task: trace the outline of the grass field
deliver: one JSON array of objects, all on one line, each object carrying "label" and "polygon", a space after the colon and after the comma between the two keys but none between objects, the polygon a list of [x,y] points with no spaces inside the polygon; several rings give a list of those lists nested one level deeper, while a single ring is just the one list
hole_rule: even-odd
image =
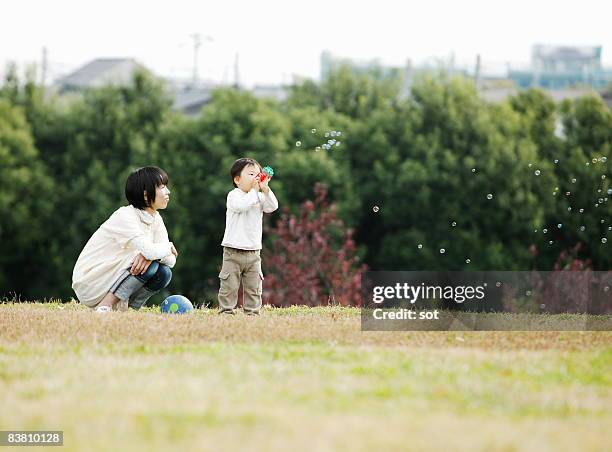
[{"label": "grass field", "polygon": [[307,308],[265,309],[261,317],[221,316],[205,309],[186,316],[160,315],[155,309],[99,315],[77,304],[0,304],[0,430],[64,430],[64,451],[167,450],[351,450],[599,451],[611,450],[612,408],[612,332],[361,332],[359,310],[347,308]]}]

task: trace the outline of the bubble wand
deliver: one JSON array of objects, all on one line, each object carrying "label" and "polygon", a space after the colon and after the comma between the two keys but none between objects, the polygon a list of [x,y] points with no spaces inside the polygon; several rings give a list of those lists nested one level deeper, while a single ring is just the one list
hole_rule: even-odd
[{"label": "bubble wand", "polygon": [[262,172],[259,173],[257,177],[260,182],[264,182],[267,179],[271,179],[274,174],[274,170],[269,166],[267,166],[263,168]]}]

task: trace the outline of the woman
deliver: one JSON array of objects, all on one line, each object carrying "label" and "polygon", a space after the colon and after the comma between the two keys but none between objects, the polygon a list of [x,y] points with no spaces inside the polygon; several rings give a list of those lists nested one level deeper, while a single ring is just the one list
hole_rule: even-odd
[{"label": "woman", "polygon": [[168,175],[158,167],[145,167],[132,172],[126,181],[125,194],[130,205],[119,208],[104,222],[88,241],[78,258],[73,271],[72,287],[81,303],[100,312],[108,312],[115,309],[126,310],[128,306],[138,310],[149,298],[169,284],[172,274],[170,269],[175,265],[178,252],[169,238],[164,223],[158,210],[165,209],[169,202]]}]

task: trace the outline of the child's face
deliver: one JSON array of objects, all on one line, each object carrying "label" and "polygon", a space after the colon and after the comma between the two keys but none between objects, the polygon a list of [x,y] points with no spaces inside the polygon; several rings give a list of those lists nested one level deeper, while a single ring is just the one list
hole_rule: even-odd
[{"label": "child's face", "polygon": [[245,166],[241,171],[240,175],[235,177],[234,181],[238,187],[245,192],[249,192],[253,186],[253,182],[258,174],[262,171],[258,166],[250,164]]}]

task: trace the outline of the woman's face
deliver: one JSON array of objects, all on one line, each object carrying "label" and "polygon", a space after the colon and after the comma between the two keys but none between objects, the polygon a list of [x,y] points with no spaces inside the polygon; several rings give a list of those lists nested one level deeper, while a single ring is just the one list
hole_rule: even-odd
[{"label": "woman's face", "polygon": [[150,206],[155,210],[165,209],[169,203],[170,197],[170,191],[166,185],[158,185],[156,188],[155,202]]}]

